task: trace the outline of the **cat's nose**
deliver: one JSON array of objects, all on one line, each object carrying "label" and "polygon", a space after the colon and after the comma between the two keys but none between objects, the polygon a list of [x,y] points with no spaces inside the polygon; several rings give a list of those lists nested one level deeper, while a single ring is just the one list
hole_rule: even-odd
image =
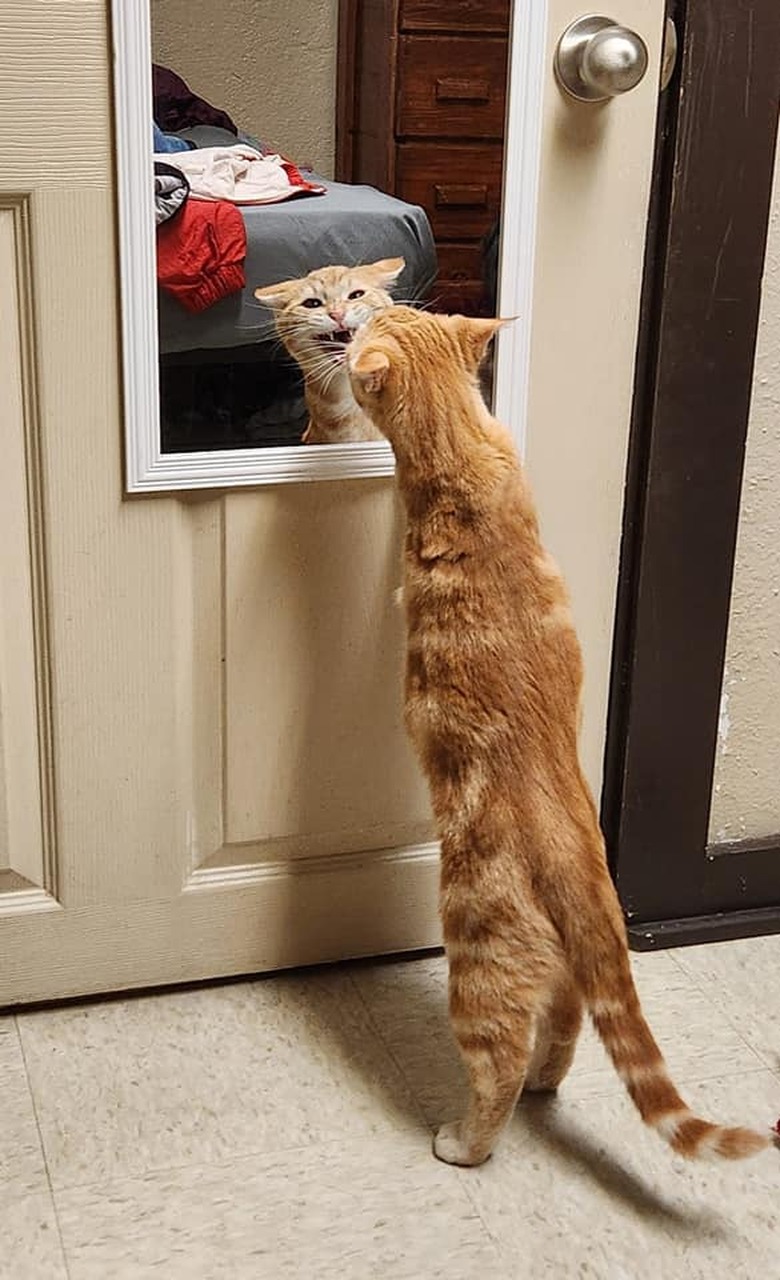
[{"label": "cat's nose", "polygon": [[344,311],[334,309],[329,311],[329,316],[338,326],[343,326],[344,322]]}]

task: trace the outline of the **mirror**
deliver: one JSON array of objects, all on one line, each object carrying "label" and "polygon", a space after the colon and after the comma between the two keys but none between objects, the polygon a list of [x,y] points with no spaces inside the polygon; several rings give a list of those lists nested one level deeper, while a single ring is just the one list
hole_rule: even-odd
[{"label": "mirror", "polygon": [[[336,366],[355,327],[388,299],[450,312],[496,314],[508,54],[523,74],[540,56],[542,35],[523,20],[510,41],[510,0],[269,0],[231,0],[224,6],[180,0],[113,0],[128,491],[228,487],[277,481],[390,474],[394,466],[389,445],[348,428],[335,435],[312,429],[306,386],[338,398],[345,386]],[[515,136],[526,140],[510,175],[513,216],[506,238],[511,274],[509,307],[530,292],[538,96],[529,90],[512,99]],[[501,336],[498,379],[501,402],[526,377],[526,337]],[[307,372],[283,322],[288,305],[298,309],[290,318],[320,357]],[[490,359],[482,375],[483,395],[492,400],[493,373]]]}]

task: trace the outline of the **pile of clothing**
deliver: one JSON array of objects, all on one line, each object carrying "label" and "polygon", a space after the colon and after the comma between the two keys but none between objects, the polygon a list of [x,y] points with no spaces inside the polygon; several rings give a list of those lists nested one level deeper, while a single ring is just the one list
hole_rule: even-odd
[{"label": "pile of clothing", "polygon": [[154,119],[153,123],[155,215],[157,228],[157,282],[190,311],[198,312],[245,286],[246,229],[238,206],[272,204],[303,195],[323,194],[325,187],[307,180],[294,163],[279,154],[271,154],[238,140],[231,146],[203,146],[174,132],[205,125],[238,134],[231,118],[191,92],[183,80],[166,68],[153,66]]}]

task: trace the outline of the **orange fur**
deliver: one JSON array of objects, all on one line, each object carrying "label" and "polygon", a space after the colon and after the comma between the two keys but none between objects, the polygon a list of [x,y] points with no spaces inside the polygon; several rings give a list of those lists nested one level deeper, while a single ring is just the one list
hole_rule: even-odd
[{"label": "orange fur", "polygon": [[541,544],[532,496],[509,434],[490,416],[477,390],[477,369],[499,322],[430,315],[399,306],[372,319],[350,347],[348,362],[355,397],[393,446],[407,519],[403,588],[407,620],[406,723],[428,779],[441,842],[441,914],[449,964],[451,1022],[471,1083],[471,1100],[465,1119],[438,1132],[434,1151],[447,1162],[470,1165],[487,1159],[523,1088],[556,1089],[570,1064],[585,1008],[643,1119],[684,1156],[745,1157],[768,1144],[762,1136],[747,1129],[726,1129],[695,1118],[679,1096],[641,1011],[630,967],[623,916],[608,870],[599,820],[577,756],[582,661],[561,575]]},{"label": "orange fur", "polygon": [[301,279],[287,281],[255,290],[255,297],[273,310],[279,335],[286,349],[298,363],[304,375],[309,422],[302,439],[304,444],[324,444],[381,439],[381,434],[356,403],[351,392],[345,363],[346,343],[336,340],[333,334],[354,335],[368,319],[394,303],[388,291],[406,265],[401,257],[354,267],[329,266],[314,270]]}]

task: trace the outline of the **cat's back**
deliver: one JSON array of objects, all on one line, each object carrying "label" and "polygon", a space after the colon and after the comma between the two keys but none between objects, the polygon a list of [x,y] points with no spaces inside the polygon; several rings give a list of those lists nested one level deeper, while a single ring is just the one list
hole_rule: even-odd
[{"label": "cat's back", "polygon": [[535,507],[525,473],[518,459],[511,437],[503,426],[491,418],[489,426],[494,471],[485,496],[475,499],[468,486],[461,495],[448,496],[407,519],[406,551],[408,599],[416,602],[415,618],[462,631],[470,623],[500,622],[508,644],[514,644],[518,634],[534,629],[548,612],[568,606],[567,591],[557,564],[542,546]]},{"label": "cat's back", "polygon": [[426,539],[412,520],[407,533],[405,589],[408,633],[407,695],[413,704],[413,716],[427,735],[436,724],[443,734],[452,733],[456,718],[461,730],[470,723],[478,734],[490,723],[507,725],[534,719],[554,704],[562,728],[568,733],[576,722],[582,673],[580,652],[565,586],[557,564],[541,545],[536,515],[526,479],[510,443],[506,470],[492,502],[475,523],[455,517],[452,529],[438,528],[434,518],[433,531],[442,541],[430,548],[445,553],[427,559],[420,553]]}]

